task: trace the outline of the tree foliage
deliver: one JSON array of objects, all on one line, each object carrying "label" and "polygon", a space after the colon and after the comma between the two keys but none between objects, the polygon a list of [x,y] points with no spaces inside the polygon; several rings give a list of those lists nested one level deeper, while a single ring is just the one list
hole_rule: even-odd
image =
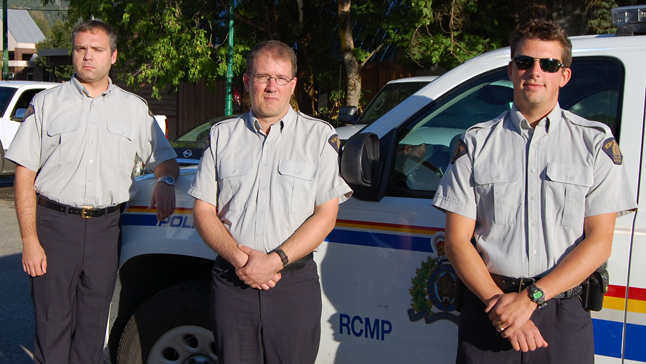
[{"label": "tree foliage", "polygon": [[[49,36],[44,40],[38,43],[36,46],[37,50],[43,49],[72,48],[71,33],[74,27],[66,22],[58,21],[51,27]],[[41,57],[36,62],[38,66],[50,72],[55,74],[57,79],[68,80],[70,79],[73,73],[73,67],[70,65],[57,66],[56,69],[46,65],[45,59]]]},{"label": "tree foliage", "polygon": [[[550,0],[524,1],[512,0],[352,0],[350,12],[353,45],[351,52],[360,67],[382,50],[396,48],[397,62],[407,67],[425,70],[437,65],[449,69],[482,52],[507,45],[509,35],[516,23],[537,16],[558,17],[565,22],[580,21],[584,33],[610,32],[608,9],[615,5],[629,5],[636,0],[576,0],[569,2]],[[205,79],[209,85],[226,76],[229,0],[200,1],[196,0],[70,0],[68,22],[75,23],[93,16],[111,24],[118,32],[119,68],[130,85],[135,86],[143,82],[152,83],[155,96],[167,88],[176,88],[183,81],[195,82]],[[303,111],[310,113],[315,112],[319,89],[345,89],[347,96],[352,96],[340,68],[343,63],[338,14],[338,2],[327,0],[236,0],[233,70],[238,83],[245,70],[245,57],[252,45],[262,40],[277,39],[294,46],[298,57],[298,79],[296,100]]]}]

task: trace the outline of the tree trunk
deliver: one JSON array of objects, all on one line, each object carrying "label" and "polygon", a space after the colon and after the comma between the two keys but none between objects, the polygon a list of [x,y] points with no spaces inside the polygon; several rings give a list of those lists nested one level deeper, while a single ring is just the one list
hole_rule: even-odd
[{"label": "tree trunk", "polygon": [[346,81],[347,79],[346,105],[358,107],[361,93],[361,68],[358,61],[355,56],[354,51],[354,46],[352,30],[351,13],[351,0],[338,0],[338,13],[339,31],[342,54],[347,76]]},{"label": "tree trunk", "polygon": [[309,2],[302,0],[297,0],[299,17],[299,22],[300,30],[297,42],[298,44],[298,64],[296,96],[301,111],[307,114],[313,114],[316,107],[316,100],[314,80],[314,74],[312,66],[314,62],[312,54],[314,53],[312,42],[312,21],[307,21],[312,19]]}]

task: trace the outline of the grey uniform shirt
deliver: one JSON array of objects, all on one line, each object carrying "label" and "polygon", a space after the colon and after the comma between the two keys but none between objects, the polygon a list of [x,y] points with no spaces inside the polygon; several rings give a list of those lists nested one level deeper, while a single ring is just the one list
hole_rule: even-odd
[{"label": "grey uniform shirt", "polygon": [[584,217],[616,212],[620,216],[635,210],[637,206],[622,161],[621,155],[609,128],[603,124],[587,120],[561,109],[558,104],[533,130],[515,106],[497,119],[475,125],[465,132],[457,149],[466,148],[456,152],[435,196],[434,206],[476,220],[474,235],[478,249],[490,273],[514,277],[534,277],[546,275],[576,244],[583,240]]},{"label": "grey uniform shirt", "polygon": [[251,111],[238,119],[227,120],[213,126],[193,183],[187,194],[217,207],[218,216],[234,239],[239,243],[260,251],[269,252],[281,245],[312,215],[316,206],[338,197],[341,203],[351,196],[352,191],[339,174],[337,144],[338,138],[333,127],[325,122],[296,112],[291,108],[282,119],[271,126],[268,134],[264,133],[258,121]]},{"label": "grey uniform shirt", "polygon": [[59,203],[75,206],[93,206],[99,208],[120,204],[129,200],[129,190],[133,181],[132,172],[136,154],[140,157],[149,168],[153,169],[160,163],[177,156],[150,113],[146,102],[138,96],[127,92],[109,82],[109,88],[95,99],[91,97],[77,79],[73,77],[70,81],[39,93],[33,99],[6,157],[30,170],[38,172],[35,183],[36,192]]}]

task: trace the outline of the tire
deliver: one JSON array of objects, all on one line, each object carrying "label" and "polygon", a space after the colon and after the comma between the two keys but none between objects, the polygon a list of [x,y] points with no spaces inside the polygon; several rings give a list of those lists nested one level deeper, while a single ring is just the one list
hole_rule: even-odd
[{"label": "tire", "polygon": [[208,282],[188,282],[168,289],[152,297],[139,307],[127,323],[119,342],[116,363],[121,364],[150,364],[167,363],[190,364],[218,364],[218,359],[214,351],[214,341],[212,332],[210,328],[209,299],[210,287]]}]

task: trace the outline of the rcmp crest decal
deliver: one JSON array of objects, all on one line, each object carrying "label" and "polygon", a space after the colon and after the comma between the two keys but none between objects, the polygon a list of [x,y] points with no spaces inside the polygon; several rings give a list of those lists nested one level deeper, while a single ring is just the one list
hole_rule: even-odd
[{"label": "rcmp crest decal", "polygon": [[422,266],[416,270],[416,275],[412,280],[413,285],[410,291],[412,298],[411,304],[412,308],[408,309],[408,313],[410,321],[415,322],[424,319],[427,324],[433,323],[439,320],[448,320],[457,324],[458,322],[458,315],[454,311],[454,302],[457,277],[444,252],[444,232],[437,232],[432,236],[431,243],[434,251],[437,252],[437,258],[428,257],[426,261],[422,262]]}]

